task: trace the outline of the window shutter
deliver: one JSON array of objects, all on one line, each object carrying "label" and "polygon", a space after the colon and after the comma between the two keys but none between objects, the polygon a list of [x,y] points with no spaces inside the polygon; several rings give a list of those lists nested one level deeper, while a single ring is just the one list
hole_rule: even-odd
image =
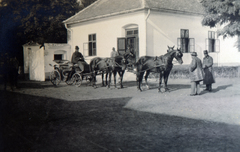
[{"label": "window shutter", "polygon": [[177,41],[177,48],[181,48],[180,49],[182,52],[181,43],[181,38],[178,38]]},{"label": "window shutter", "polygon": [[215,39],[215,32],[212,32],[212,39]]},{"label": "window shutter", "polygon": [[208,38],[210,39],[212,36],[211,31],[208,31]]},{"label": "window shutter", "polygon": [[181,51],[182,52],[181,39],[182,38],[178,38],[177,41],[177,49],[178,47]]},{"label": "window shutter", "polygon": [[190,38],[189,41],[189,50],[190,52],[194,52],[195,50],[195,39],[194,38]]},{"label": "window shutter", "polygon": [[120,55],[123,55],[125,53],[126,47],[126,38],[118,38],[117,41],[117,50]]},{"label": "window shutter", "polygon": [[189,30],[185,30],[185,38],[189,38]]},{"label": "window shutter", "polygon": [[88,42],[84,43],[83,44],[83,56],[89,56],[88,51]]},{"label": "window shutter", "polygon": [[220,51],[220,40],[219,39],[215,39],[215,50],[214,51],[219,53]]},{"label": "window shutter", "polygon": [[207,39],[209,38],[205,39],[205,49],[208,50],[209,48],[209,39]]},{"label": "window shutter", "polygon": [[183,38],[184,38],[184,34],[185,36],[184,31],[182,28],[180,32],[180,37]]}]

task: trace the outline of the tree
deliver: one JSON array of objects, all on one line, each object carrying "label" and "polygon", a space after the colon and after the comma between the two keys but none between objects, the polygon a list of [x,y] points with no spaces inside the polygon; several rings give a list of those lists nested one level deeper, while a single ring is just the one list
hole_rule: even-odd
[{"label": "tree", "polygon": [[201,2],[205,9],[206,13],[202,21],[202,24],[206,26],[215,27],[218,25],[220,25],[224,27],[218,31],[218,35],[220,36],[221,34],[224,38],[228,37],[232,37],[238,35],[239,37],[240,33],[240,1],[238,0],[202,0]]},{"label": "tree", "polygon": [[19,31],[17,36],[26,39],[26,41],[33,41],[41,43],[48,42],[66,42],[66,30],[62,22],[64,20],[73,15],[80,10],[80,7],[76,0],[3,0],[1,2],[5,9],[9,9],[13,13],[10,15],[14,16],[14,21],[17,25],[20,21],[21,25],[17,27]]},{"label": "tree", "polygon": [[36,42],[40,44],[47,43],[67,43],[67,30],[62,22],[68,18],[74,15],[82,9],[86,7],[92,3],[97,0],[0,0],[0,44],[0,51],[11,52],[22,52],[22,45],[28,42],[32,41]]}]

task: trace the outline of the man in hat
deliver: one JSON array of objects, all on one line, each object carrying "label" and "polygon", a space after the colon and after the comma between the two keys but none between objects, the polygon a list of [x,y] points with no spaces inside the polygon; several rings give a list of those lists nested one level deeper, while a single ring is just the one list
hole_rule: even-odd
[{"label": "man in hat", "polygon": [[79,48],[77,45],[75,48],[75,51],[72,56],[71,62],[74,64],[78,64],[81,71],[84,71],[84,65],[85,63],[83,55],[79,52]]},{"label": "man in hat", "polygon": [[210,92],[212,91],[212,83],[215,83],[215,80],[213,74],[213,69],[212,67],[213,63],[213,59],[212,57],[208,55],[208,51],[206,50],[203,51],[204,55],[203,62],[204,75],[203,84],[207,85],[206,86],[206,89],[204,89]]},{"label": "man in hat", "polygon": [[203,73],[202,64],[201,60],[197,57],[197,53],[196,52],[192,52],[191,57],[192,55],[192,59],[189,69],[190,73],[191,87],[191,92],[190,96],[200,95],[200,83],[203,79]]}]

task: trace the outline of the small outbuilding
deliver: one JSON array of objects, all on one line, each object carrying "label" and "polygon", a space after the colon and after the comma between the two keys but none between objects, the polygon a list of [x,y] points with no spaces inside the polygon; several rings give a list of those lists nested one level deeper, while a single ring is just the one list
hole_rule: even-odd
[{"label": "small outbuilding", "polygon": [[57,63],[53,61],[62,60],[69,60],[70,62],[71,56],[71,47],[69,44],[59,43],[44,43],[44,45],[41,45],[37,43],[28,43],[23,45],[24,71],[25,76],[31,80],[41,81],[45,81],[45,79],[49,79],[50,73],[53,69],[49,64],[53,65]]}]

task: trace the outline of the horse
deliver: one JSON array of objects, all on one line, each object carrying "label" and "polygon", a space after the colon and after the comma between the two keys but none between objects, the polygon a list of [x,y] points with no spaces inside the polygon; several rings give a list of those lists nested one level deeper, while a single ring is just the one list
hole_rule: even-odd
[{"label": "horse", "polygon": [[176,50],[170,50],[164,55],[157,57],[148,56],[144,56],[139,59],[136,64],[137,72],[137,82],[138,84],[137,89],[141,91],[142,91],[141,85],[142,83],[143,76],[146,70],[145,79],[145,81],[148,89],[149,87],[147,81],[148,76],[150,73],[151,72],[160,73],[159,81],[159,85],[158,90],[160,93],[161,89],[162,80],[164,77],[163,89],[162,93],[169,89],[167,87],[168,77],[173,66],[172,62],[174,58],[178,61],[179,65],[183,63],[182,58],[183,55],[179,48]]},{"label": "horse", "polygon": [[110,71],[109,69],[109,82],[111,82],[111,76],[113,72],[114,80],[114,85],[116,89],[116,74],[118,73],[120,77],[120,88],[123,88],[122,82],[123,78],[123,76],[127,67],[127,63],[128,64],[126,56],[119,55],[117,56],[113,58],[112,57],[113,61],[111,66],[112,67]]},{"label": "horse", "polygon": [[95,85],[96,79],[96,75],[100,72],[101,72],[102,78],[102,86],[105,86],[104,79],[104,74],[106,74],[105,78],[106,82],[106,84],[109,88],[110,86],[111,79],[110,78],[108,83],[107,81],[108,73],[110,73],[112,69],[113,61],[114,60],[110,58],[106,58],[96,57],[94,58],[93,58],[90,62],[89,66],[91,75],[92,75],[92,86],[95,87],[96,87],[96,83]]}]

